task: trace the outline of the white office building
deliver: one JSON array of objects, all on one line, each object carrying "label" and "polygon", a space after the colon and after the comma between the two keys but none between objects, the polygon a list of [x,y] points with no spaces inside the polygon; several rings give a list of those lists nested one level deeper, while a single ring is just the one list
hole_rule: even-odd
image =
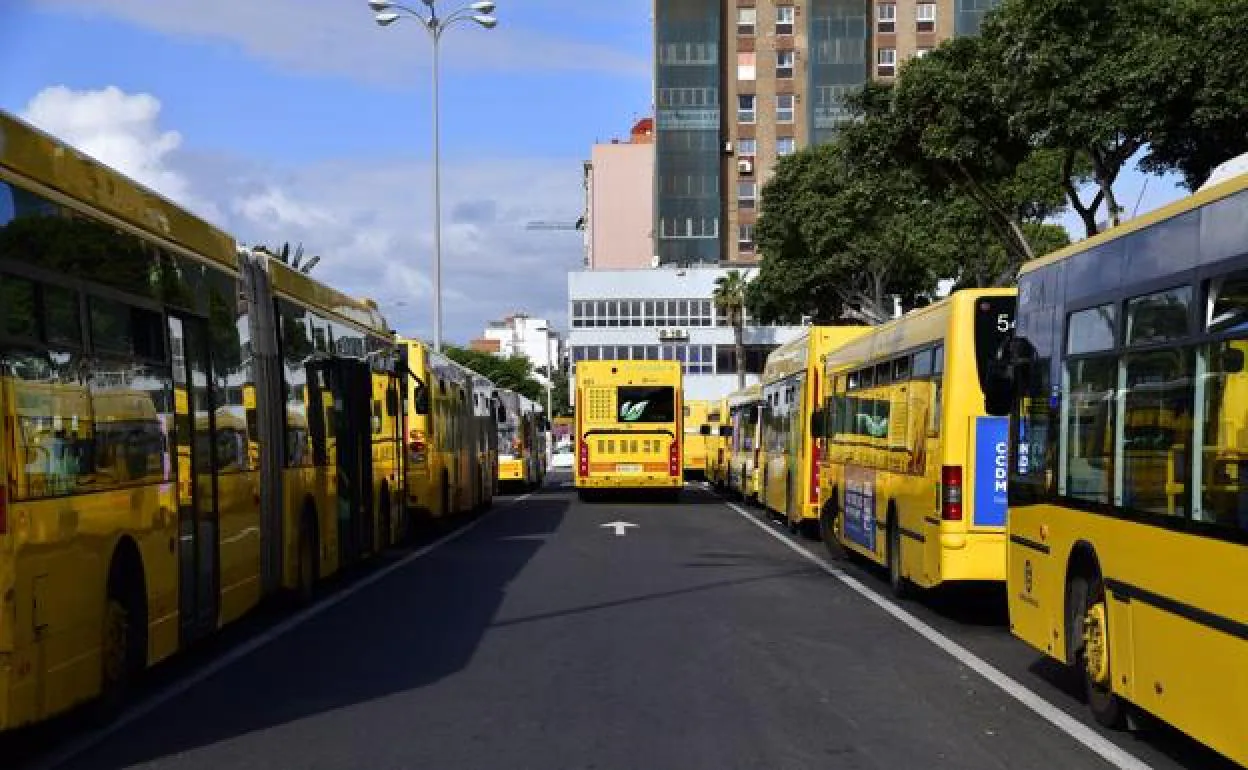
[{"label": "white office building", "polygon": [[[500,320],[489,322],[481,338],[472,342],[473,349],[490,352],[505,357],[524,355],[530,360],[535,370],[539,368],[544,369],[552,365],[559,366],[564,357],[563,340],[547,320],[529,317],[521,312]],[[536,370],[533,376],[545,385],[545,378]]]},{"label": "white office building", "polygon": [[[704,267],[574,271],[568,274],[569,304],[568,343],[571,365],[580,360],[680,360],[683,365],[685,398],[696,400],[719,398],[737,390],[737,381],[733,330],[723,315],[717,312],[712,300],[716,279],[729,269],[708,266]],[[800,334],[801,327],[751,326],[747,319],[745,333],[747,384],[757,382],[769,351]]]}]

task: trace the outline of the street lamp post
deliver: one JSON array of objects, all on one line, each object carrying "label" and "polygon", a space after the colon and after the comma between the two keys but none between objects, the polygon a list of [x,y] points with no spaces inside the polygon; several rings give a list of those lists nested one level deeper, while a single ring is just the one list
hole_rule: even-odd
[{"label": "street lamp post", "polygon": [[493,29],[498,23],[493,14],[496,4],[491,0],[481,0],[462,7],[444,16],[439,16],[435,0],[421,0],[426,7],[425,13],[389,0],[368,0],[368,6],[374,11],[376,24],[385,27],[405,17],[419,22],[430,35],[432,43],[433,145],[434,231],[434,350],[440,352],[442,348],[441,244],[440,153],[439,46],[442,34],[447,28],[457,22],[472,22],[486,29]]}]

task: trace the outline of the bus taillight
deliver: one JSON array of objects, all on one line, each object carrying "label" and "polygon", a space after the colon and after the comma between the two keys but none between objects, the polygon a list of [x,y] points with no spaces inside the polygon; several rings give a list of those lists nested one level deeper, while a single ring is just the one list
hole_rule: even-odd
[{"label": "bus taillight", "polygon": [[961,466],[951,466],[947,465],[942,467],[941,482],[941,519],[947,521],[959,521],[963,520],[962,497],[962,484],[963,478]]},{"label": "bus taillight", "polygon": [[679,441],[673,440],[669,446],[669,475],[674,476],[679,476],[681,472],[681,454]]},{"label": "bus taillight", "polygon": [[587,441],[581,440],[578,445],[578,452],[579,474],[583,477],[589,476],[589,447]]}]

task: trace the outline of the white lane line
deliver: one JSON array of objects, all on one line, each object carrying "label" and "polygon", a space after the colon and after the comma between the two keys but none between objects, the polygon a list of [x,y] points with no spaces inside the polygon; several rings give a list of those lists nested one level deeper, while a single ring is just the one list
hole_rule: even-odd
[{"label": "white lane line", "polygon": [[98,745],[131,724],[237,662],[400,569],[470,532],[494,512],[529,499],[535,493],[530,493],[505,501],[502,505],[435,541],[341,589],[317,603],[300,611],[268,630],[240,645],[227,651],[220,657],[124,711],[119,717],[104,727],[86,734],[60,749],[28,766],[23,770],[52,770],[65,764]]},{"label": "white lane line", "polygon": [[967,649],[955,642],[912,614],[877,593],[855,578],[759,520],[746,510],[733,503],[725,502],[726,506],[866,599],[990,682],[1113,766],[1122,770],[1151,770],[1150,766],[1061,710]]}]

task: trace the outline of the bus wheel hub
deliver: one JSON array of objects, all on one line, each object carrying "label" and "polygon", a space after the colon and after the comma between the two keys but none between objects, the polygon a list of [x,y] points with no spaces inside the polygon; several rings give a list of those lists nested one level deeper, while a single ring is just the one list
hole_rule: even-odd
[{"label": "bus wheel hub", "polygon": [[1087,610],[1084,620],[1084,634],[1086,668],[1090,679],[1098,685],[1107,685],[1109,678],[1109,652],[1107,644],[1106,623],[1106,609],[1104,603],[1098,603]]}]

